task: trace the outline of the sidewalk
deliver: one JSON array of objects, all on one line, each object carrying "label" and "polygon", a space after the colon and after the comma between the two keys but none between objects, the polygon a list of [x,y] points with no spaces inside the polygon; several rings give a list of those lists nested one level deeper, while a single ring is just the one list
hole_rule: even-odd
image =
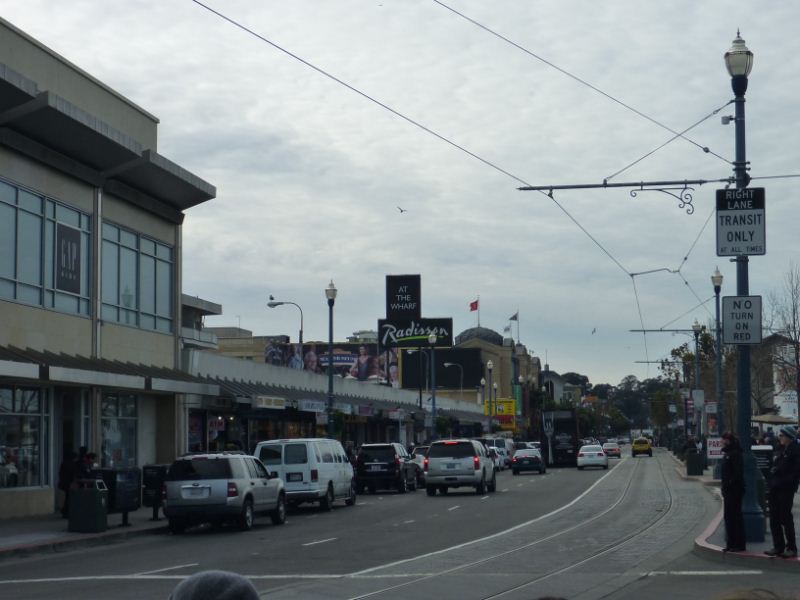
[{"label": "sidewalk", "polygon": [[0,519],[0,560],[7,557],[44,552],[56,552],[64,549],[120,541],[129,536],[166,531],[168,521],[160,514],[160,521],[152,521],[152,508],[141,508],[136,511],[128,513],[129,526],[121,526],[123,515],[118,513],[107,515],[108,528],[105,532],[93,533],[74,533],[68,531],[68,520],[63,518],[58,514],[31,517]]},{"label": "sidewalk", "polygon": [[[695,551],[703,556],[734,565],[746,565],[753,568],[772,568],[800,572],[800,558],[788,559],[767,557],[763,552],[772,548],[772,540],[768,522],[765,523],[765,540],[761,542],[748,542],[746,552],[734,553],[726,553],[722,551],[725,544],[725,530],[723,520],[723,513],[720,505],[720,511],[700,536],[695,539]],[[709,486],[713,493],[721,499],[719,488],[720,482],[713,479],[711,468],[705,469],[702,476],[686,476],[686,465],[670,452],[669,453],[676,462],[676,471],[684,480],[694,480],[704,485]],[[793,511],[796,531],[800,534],[800,494],[795,494]]]}]

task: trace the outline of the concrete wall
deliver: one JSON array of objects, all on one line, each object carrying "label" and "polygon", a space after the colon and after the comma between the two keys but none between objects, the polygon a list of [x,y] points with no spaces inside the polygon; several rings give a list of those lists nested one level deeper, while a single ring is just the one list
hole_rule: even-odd
[{"label": "concrete wall", "polygon": [[157,149],[157,118],[142,109],[64,58],[1,18],[0,25],[4,26],[0,41],[0,55],[5,64],[36,83],[40,91],[50,91],[64,98],[142,144],[143,148]]},{"label": "concrete wall", "polygon": [[55,501],[55,488],[50,487],[46,488],[15,488],[4,489],[2,495],[2,518],[8,518],[50,514],[54,513]]},{"label": "concrete wall", "polygon": [[176,368],[174,357],[174,335],[149,331],[105,321],[101,331],[101,348],[100,357],[105,359],[125,361],[169,368]]},{"label": "concrete wall", "polygon": [[4,300],[0,300],[0,307],[3,325],[0,329],[0,345],[9,345],[41,351],[45,350],[89,357],[91,353],[91,320],[87,317],[75,316]]},{"label": "concrete wall", "polygon": [[109,194],[104,194],[103,207],[102,211],[104,220],[134,231],[141,233],[172,246],[177,246],[177,235],[178,227],[160,218],[153,214],[139,209]]}]

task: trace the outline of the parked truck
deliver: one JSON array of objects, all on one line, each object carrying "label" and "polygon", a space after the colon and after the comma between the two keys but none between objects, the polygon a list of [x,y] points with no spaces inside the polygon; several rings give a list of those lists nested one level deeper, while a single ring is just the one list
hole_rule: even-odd
[{"label": "parked truck", "polygon": [[541,423],[542,429],[541,433],[542,449],[547,466],[576,466],[578,451],[580,447],[580,435],[578,418],[575,409],[567,410],[543,411]]}]

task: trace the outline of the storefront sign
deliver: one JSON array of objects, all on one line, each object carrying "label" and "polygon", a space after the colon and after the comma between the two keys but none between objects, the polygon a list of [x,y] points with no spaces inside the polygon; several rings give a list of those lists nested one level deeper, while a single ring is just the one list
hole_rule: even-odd
[{"label": "storefront sign", "polygon": [[387,411],[386,410],[387,416],[390,420],[401,420],[405,418],[405,411],[401,409],[395,409]]},{"label": "storefront sign", "polygon": [[719,437],[708,437],[707,440],[707,458],[717,460],[722,458],[722,439]]},{"label": "storefront sign", "polygon": [[320,413],[321,412],[326,412],[327,406],[325,402],[323,401],[305,400],[301,400],[299,404],[301,410],[303,411]]},{"label": "storefront sign", "polygon": [[58,223],[56,227],[56,276],[55,287],[60,290],[75,294],[80,294],[81,246],[80,242],[81,232],[77,229]]},{"label": "storefront sign", "polygon": [[335,403],[334,408],[340,412],[345,415],[353,415],[353,405],[348,403]]},{"label": "storefront sign", "polygon": [[255,408],[282,409],[286,409],[286,399],[284,398],[267,396],[255,396],[252,403],[252,407]]},{"label": "storefront sign", "polygon": [[358,405],[358,415],[361,416],[368,416],[366,417],[374,416],[375,412],[374,407],[370,405]]}]

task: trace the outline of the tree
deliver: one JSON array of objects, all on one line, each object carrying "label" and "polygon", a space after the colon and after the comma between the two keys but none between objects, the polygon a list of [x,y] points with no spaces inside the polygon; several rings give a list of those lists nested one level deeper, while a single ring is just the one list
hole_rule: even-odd
[{"label": "tree", "polygon": [[779,289],[769,293],[768,298],[769,313],[768,320],[772,327],[774,332],[779,334],[785,341],[784,350],[773,352],[772,361],[779,378],[775,383],[775,392],[794,390],[796,398],[800,398],[800,268],[795,264],[791,262],[789,271],[784,274],[782,285]]},{"label": "tree", "polygon": [[563,379],[568,383],[572,385],[581,386],[582,395],[586,395],[587,392],[591,385],[587,376],[583,375],[573,372],[567,372],[562,375]]}]

